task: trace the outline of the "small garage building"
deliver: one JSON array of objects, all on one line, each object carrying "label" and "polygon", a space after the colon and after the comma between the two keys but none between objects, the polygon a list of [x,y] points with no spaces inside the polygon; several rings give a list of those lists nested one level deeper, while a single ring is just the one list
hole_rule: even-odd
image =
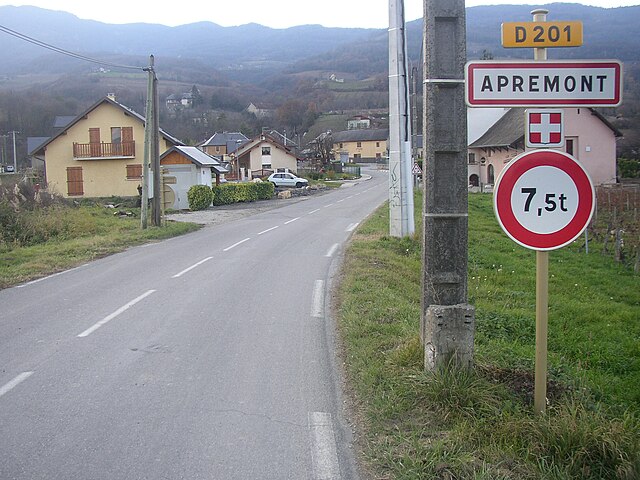
[{"label": "small garage building", "polygon": [[192,185],[206,185],[210,187],[214,184],[220,184],[221,176],[229,172],[219,159],[201,151],[197,147],[181,146],[175,146],[166,151],[160,158],[160,162],[167,175],[175,177],[176,182],[169,185],[175,195],[175,200],[172,208],[178,210],[189,209],[187,193]]}]

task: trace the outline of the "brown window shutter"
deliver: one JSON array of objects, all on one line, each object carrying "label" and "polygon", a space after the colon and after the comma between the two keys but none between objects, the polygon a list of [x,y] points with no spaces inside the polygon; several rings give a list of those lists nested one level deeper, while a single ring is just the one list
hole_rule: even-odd
[{"label": "brown window shutter", "polygon": [[129,126],[130,127],[122,127],[121,133],[122,135],[122,141],[123,155],[128,156],[135,156],[135,145],[133,133],[133,127]]},{"label": "brown window shutter", "polygon": [[100,138],[100,128],[90,128],[89,133],[90,153],[91,157],[101,157]]},{"label": "brown window shutter", "polygon": [[68,196],[79,196],[84,194],[83,189],[83,182],[82,167],[67,167],[67,174]]},{"label": "brown window shutter", "polygon": [[127,172],[127,180],[140,180],[142,176],[142,164],[128,164],[127,166],[126,164]]},{"label": "brown window shutter", "polygon": [[134,140],[133,135],[133,127],[122,127],[122,141],[125,142],[130,142]]}]

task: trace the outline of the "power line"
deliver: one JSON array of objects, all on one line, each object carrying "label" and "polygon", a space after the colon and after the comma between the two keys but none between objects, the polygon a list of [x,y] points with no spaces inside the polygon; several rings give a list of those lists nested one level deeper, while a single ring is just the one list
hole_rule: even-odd
[{"label": "power line", "polygon": [[139,66],[135,66],[115,64],[103,61],[68,51],[31,37],[8,28],[0,24],[0,31],[4,32],[15,37],[25,41],[52,51],[78,59],[93,63],[117,68],[139,70],[144,70],[144,68]]}]

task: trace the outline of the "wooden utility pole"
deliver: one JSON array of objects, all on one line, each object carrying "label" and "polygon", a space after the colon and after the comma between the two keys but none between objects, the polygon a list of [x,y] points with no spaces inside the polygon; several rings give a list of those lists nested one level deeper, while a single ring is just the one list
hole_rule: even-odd
[{"label": "wooden utility pole", "polygon": [[467,132],[464,81],[464,68],[466,61],[465,0],[424,0],[424,50],[425,58],[423,146],[425,150],[424,182],[423,293],[423,311],[421,325],[421,336],[425,351],[425,368],[431,370],[454,363],[464,367],[473,365],[473,348],[475,325],[474,308],[467,303],[468,208],[467,155]]},{"label": "wooden utility pole", "polygon": [[151,151],[151,135],[152,125],[150,121],[149,122],[152,109],[153,85],[153,79],[155,75],[153,68],[154,66],[154,58],[151,54],[149,61],[149,66],[143,70],[148,73],[148,78],[147,95],[145,111],[145,128],[143,162],[142,189],[141,198],[141,228],[145,230],[148,226],[149,188],[150,165]]},{"label": "wooden utility pole", "polygon": [[[154,68],[154,56],[150,55],[149,66],[143,70],[148,72],[148,84],[145,117],[145,130],[144,153],[141,207],[141,226],[144,230],[148,226],[149,208],[149,199],[152,198],[152,224],[160,227],[162,215],[161,177],[159,155],[159,126],[157,80]],[[149,191],[152,186],[152,193]]]},{"label": "wooden utility pole", "polygon": [[159,147],[159,122],[157,77],[153,71],[152,100],[152,114],[150,122],[152,125],[151,139],[152,139],[150,154],[151,154],[151,166],[153,170],[153,187],[154,193],[152,201],[152,222],[154,226],[161,226],[162,214],[162,193]]}]

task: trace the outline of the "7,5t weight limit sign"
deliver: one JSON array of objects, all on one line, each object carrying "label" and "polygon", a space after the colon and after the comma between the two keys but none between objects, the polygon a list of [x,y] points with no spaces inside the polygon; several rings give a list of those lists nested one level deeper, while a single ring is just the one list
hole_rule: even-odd
[{"label": "7,5t weight limit sign", "polygon": [[531,249],[544,251],[560,248],[570,243],[582,233],[591,219],[595,206],[595,192],[591,181],[586,171],[573,157],[565,153],[553,150],[534,150],[516,157],[503,171],[496,184],[494,196],[494,209],[500,225],[508,236],[521,245]]}]

